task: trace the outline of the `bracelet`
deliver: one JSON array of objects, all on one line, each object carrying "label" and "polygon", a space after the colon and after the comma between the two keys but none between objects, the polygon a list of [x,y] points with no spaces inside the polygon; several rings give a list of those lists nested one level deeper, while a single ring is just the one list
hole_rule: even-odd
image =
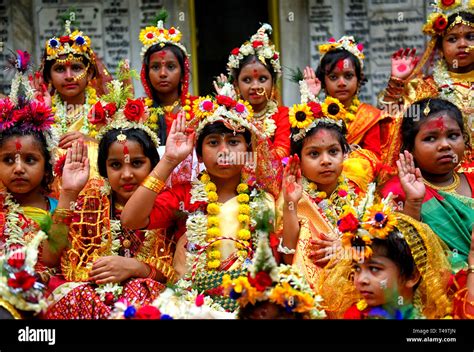
[{"label": "bracelet", "polygon": [[158,194],[164,188],[165,184],[165,183],[157,178],[150,175],[145,178],[141,185],[142,186]]},{"label": "bracelet", "polygon": [[146,277],[146,278],[155,279],[157,271],[152,265],[148,264],[146,265],[150,268],[150,272],[149,273]]},{"label": "bracelet", "polygon": [[69,209],[63,208],[56,208],[52,216],[52,219],[54,223],[63,223],[67,225],[71,224],[73,213],[73,211]]},{"label": "bracelet", "polygon": [[278,252],[288,255],[295,254],[296,250],[294,249],[289,249],[289,248],[282,245],[283,239],[283,237],[281,237],[277,249]]}]

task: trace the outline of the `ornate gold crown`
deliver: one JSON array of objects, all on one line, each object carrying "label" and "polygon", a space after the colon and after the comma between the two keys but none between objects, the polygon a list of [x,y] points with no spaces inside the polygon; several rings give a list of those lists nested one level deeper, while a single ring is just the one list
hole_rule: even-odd
[{"label": "ornate gold crown", "polygon": [[363,53],[363,43],[356,43],[354,38],[351,36],[342,36],[337,42],[334,38],[330,38],[327,43],[319,45],[319,52],[324,55],[320,57],[322,58],[326,53],[338,49],[344,49],[348,51],[357,57],[362,67],[363,67],[363,60],[365,59],[365,55]]},{"label": "ornate gold crown", "polygon": [[423,31],[426,35],[435,36],[441,35],[450,30],[455,26],[461,23],[470,26],[474,26],[474,23],[464,20],[461,16],[457,16],[452,24],[448,28],[448,18],[452,15],[461,12],[467,12],[474,13],[474,0],[438,0],[430,4],[432,5],[433,11],[428,17],[427,21],[423,27]]},{"label": "ornate gold crown", "polygon": [[66,60],[71,60],[74,55],[85,56],[89,61],[94,61],[94,54],[91,45],[91,39],[80,31],[78,29],[71,33],[71,21],[66,20],[65,27],[65,35],[58,37],[53,37],[47,40],[45,48],[46,50],[46,60],[57,60],[60,56],[64,55],[68,56]]},{"label": "ornate gold crown", "polygon": [[143,60],[143,58],[150,47],[158,43],[162,47],[166,44],[170,44],[174,45],[178,47],[183,51],[186,56],[188,55],[185,47],[180,41],[182,37],[182,33],[176,28],[172,27],[169,29],[165,29],[163,25],[164,24],[162,20],[158,20],[157,26],[149,26],[141,30],[139,38],[143,45],[141,52],[141,56]]}]

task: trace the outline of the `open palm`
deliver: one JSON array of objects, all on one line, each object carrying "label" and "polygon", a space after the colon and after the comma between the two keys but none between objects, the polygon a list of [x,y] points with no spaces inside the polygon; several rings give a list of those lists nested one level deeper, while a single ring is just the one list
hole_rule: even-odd
[{"label": "open palm", "polygon": [[406,200],[422,200],[424,197],[426,192],[426,188],[419,168],[415,168],[414,161],[412,154],[408,151],[404,151],[404,154],[400,154],[400,159],[396,162],[399,174],[399,178],[403,189],[406,195]]},{"label": "open palm", "polygon": [[190,131],[186,127],[186,120],[183,114],[179,113],[177,117],[173,122],[171,127],[170,132],[167,138],[165,154],[166,158],[178,164],[182,161],[192,152],[194,145],[195,133]]},{"label": "open palm", "polygon": [[80,142],[76,143],[73,143],[72,147],[67,150],[65,165],[63,169],[62,184],[62,189],[66,191],[71,191],[80,192],[87,182],[89,177],[89,162],[87,154],[87,146]]},{"label": "open palm", "polygon": [[313,95],[317,97],[318,96],[321,89],[321,82],[316,76],[314,71],[311,67],[307,66],[304,70],[303,76],[305,80],[309,90]]},{"label": "open palm", "polygon": [[416,55],[416,49],[400,49],[392,55],[391,66],[392,66],[391,73],[392,76],[402,79],[405,79],[409,77],[418,63],[419,59]]}]

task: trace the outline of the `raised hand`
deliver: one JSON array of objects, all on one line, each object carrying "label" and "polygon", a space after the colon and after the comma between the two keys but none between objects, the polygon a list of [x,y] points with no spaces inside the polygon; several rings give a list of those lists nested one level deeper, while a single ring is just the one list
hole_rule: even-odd
[{"label": "raised hand", "polygon": [[414,161],[413,157],[411,153],[405,150],[404,154],[400,154],[399,159],[396,163],[397,165],[400,182],[403,189],[406,195],[406,201],[422,201],[424,197],[426,192],[426,188],[419,168],[415,168]]},{"label": "raised hand", "polygon": [[392,68],[391,72],[391,76],[401,79],[405,79],[409,77],[418,63],[419,59],[416,55],[416,48],[411,49],[407,48],[408,49],[400,49],[392,55],[391,64]]},{"label": "raised hand", "polygon": [[282,183],[283,196],[286,203],[291,204],[294,206],[298,203],[302,196],[303,187],[302,186],[302,180],[299,157],[296,155],[289,157],[289,161],[284,170]]},{"label": "raised hand", "polygon": [[63,170],[62,181],[62,192],[70,192],[79,193],[83,188],[87,182],[89,177],[89,164],[87,146],[80,142],[75,142],[67,151],[65,163]]},{"label": "raised hand", "polygon": [[40,72],[39,71],[34,73],[34,75],[29,77],[29,81],[31,86],[35,91],[35,99],[41,102],[42,102],[48,106],[52,106],[52,98],[50,93],[48,90],[47,86],[44,81]]},{"label": "raised hand", "polygon": [[313,95],[317,97],[319,95],[321,88],[321,84],[320,80],[316,77],[314,70],[311,67],[307,66],[304,70],[303,74],[304,80],[305,80],[309,90]]},{"label": "raised hand", "polygon": [[180,112],[177,117],[173,122],[167,139],[165,153],[163,158],[177,165],[187,157],[192,151],[194,146],[195,134],[193,130],[186,127],[186,119],[184,113]]},{"label": "raised hand", "polygon": [[217,94],[217,95],[221,94],[221,90],[224,84],[227,83],[228,83],[228,81],[227,77],[223,74],[221,73],[213,82],[214,87]]}]

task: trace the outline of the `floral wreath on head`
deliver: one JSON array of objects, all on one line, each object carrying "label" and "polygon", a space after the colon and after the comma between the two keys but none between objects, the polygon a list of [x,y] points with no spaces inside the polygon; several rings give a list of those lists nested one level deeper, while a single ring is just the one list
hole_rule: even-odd
[{"label": "floral wreath on head", "polygon": [[182,106],[185,107],[186,117],[189,121],[190,118],[189,111],[190,100],[189,89],[189,75],[190,71],[189,56],[185,47],[181,42],[182,34],[178,28],[172,27],[168,29],[164,28],[164,22],[167,17],[167,11],[161,11],[156,20],[157,26],[148,26],[141,30],[139,35],[139,39],[143,45],[140,54],[142,58],[141,81],[148,98],[153,99],[152,88],[149,86],[146,78],[147,74],[144,58],[149,49],[155,45],[159,45],[162,49],[166,45],[173,45],[179,48],[184,54],[184,75],[181,90],[181,97],[180,97]]},{"label": "floral wreath on head", "polygon": [[281,67],[278,50],[276,52],[274,44],[271,44],[269,37],[272,31],[271,25],[267,24],[263,24],[258,30],[250,39],[250,40],[241,45],[240,48],[234,48],[231,53],[228,59],[227,68],[231,76],[233,75],[233,70],[239,68],[241,62],[246,56],[255,55],[261,62],[265,64],[265,59],[269,61],[272,66],[275,73],[279,76],[281,75]]},{"label": "floral wreath on head", "polygon": [[311,319],[325,318],[325,312],[320,307],[321,297],[316,295],[301,273],[294,267],[290,265],[277,265],[269,243],[268,233],[260,232],[259,234],[257,247],[253,261],[246,276],[240,276],[232,280],[229,275],[224,275],[222,282],[222,287],[225,294],[239,303],[242,308],[249,304],[255,305],[259,301],[269,301],[282,306],[289,312],[308,314]]},{"label": "floral wreath on head", "polygon": [[428,17],[426,22],[422,29],[424,34],[434,37],[438,36],[442,36],[452,28],[458,24],[464,24],[473,27],[474,23],[464,20],[461,16],[457,16],[452,24],[448,27],[448,18],[452,15],[461,12],[467,12],[474,13],[474,0],[437,0],[431,4],[433,11]]},{"label": "floral wreath on head", "polygon": [[325,54],[331,51],[338,49],[344,49],[348,51],[354,55],[359,61],[362,69],[364,66],[364,62],[365,56],[363,52],[362,52],[364,47],[362,43],[357,44],[353,36],[342,36],[337,42],[334,38],[330,38],[327,43],[319,45],[319,52],[322,54],[321,59],[323,58]]},{"label": "floral wreath on head", "polygon": [[18,54],[15,59],[17,70],[11,84],[11,91],[9,97],[0,100],[0,131],[2,132],[13,127],[18,127],[23,131],[32,130],[40,133],[44,136],[46,143],[46,148],[50,155],[50,164],[55,165],[55,151],[59,142],[59,137],[55,130],[52,126],[54,122],[54,116],[50,107],[39,101],[34,99],[35,94],[29,83],[26,73],[29,65],[29,53],[18,50]]}]

